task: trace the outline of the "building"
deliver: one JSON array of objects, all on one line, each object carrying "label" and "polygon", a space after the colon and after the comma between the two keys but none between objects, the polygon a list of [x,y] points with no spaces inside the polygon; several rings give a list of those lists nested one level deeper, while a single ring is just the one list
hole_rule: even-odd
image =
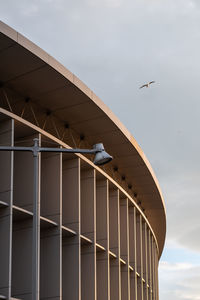
[{"label": "building", "polygon": [[[158,182],[148,161],[135,140],[127,130],[98,97],[74,75],[60,64],[56,60],[16,31],[1,22],[0,27],[0,145],[9,146],[33,146],[33,138],[38,138],[42,146],[49,147],[91,148],[94,143],[102,142],[107,150],[114,158],[112,162],[102,167],[94,166],[91,155],[50,153],[42,153],[39,157],[39,221],[38,226],[34,223],[35,217],[33,211],[34,203],[34,159],[32,153],[24,152],[0,152],[0,285],[0,299],[47,300],[158,300],[158,262],[163,249],[166,229],[166,217],[164,204]],[[33,234],[38,229],[38,236]]]}]

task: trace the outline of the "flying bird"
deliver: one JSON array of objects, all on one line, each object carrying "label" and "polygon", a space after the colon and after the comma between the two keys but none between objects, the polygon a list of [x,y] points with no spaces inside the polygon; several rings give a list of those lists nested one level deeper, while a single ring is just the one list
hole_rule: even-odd
[{"label": "flying bird", "polygon": [[140,87],[140,89],[146,87],[147,88],[151,85],[149,84],[155,83],[155,81],[150,81],[150,82],[145,84]]}]

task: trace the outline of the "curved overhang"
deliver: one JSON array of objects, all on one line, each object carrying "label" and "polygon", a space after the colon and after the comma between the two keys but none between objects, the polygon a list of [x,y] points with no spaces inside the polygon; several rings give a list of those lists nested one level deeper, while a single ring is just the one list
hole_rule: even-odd
[{"label": "curved overhang", "polygon": [[[160,257],[164,245],[166,230],[166,215],[164,202],[158,182],[149,162],[141,149],[135,140],[129,132],[106,105],[85,85],[73,74],[48,54],[23,36],[5,24],[0,21],[0,81],[2,87],[11,90],[16,97],[11,97],[11,103],[7,102],[8,109],[12,112],[12,106],[15,113],[19,115],[21,111],[21,102],[25,99],[31,99],[36,108],[35,113],[39,123],[43,116],[40,111],[47,111],[53,114],[56,119],[60,121],[59,126],[67,124],[77,133],[85,138],[90,145],[100,142],[104,144],[106,151],[114,157],[112,164],[112,170],[117,168],[119,174],[126,182],[129,187],[134,187],[128,193],[137,196],[137,202],[142,208],[157,238]],[[113,179],[119,181],[116,177],[113,171]]]}]

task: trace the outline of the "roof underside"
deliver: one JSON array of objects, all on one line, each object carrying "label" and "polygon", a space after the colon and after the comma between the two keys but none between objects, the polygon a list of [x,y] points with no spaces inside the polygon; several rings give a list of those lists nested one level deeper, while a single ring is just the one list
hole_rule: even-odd
[{"label": "roof underside", "polygon": [[98,142],[103,142],[105,148],[114,158],[111,166],[118,167],[118,172],[126,178],[127,183],[133,187],[149,221],[156,235],[161,255],[164,243],[166,228],[166,221],[164,204],[156,178],[149,164],[142,151],[134,139],[126,129],[97,96],[76,77],[45,52],[18,33],[4,24],[0,23],[0,54],[0,80],[4,87],[9,88],[13,93],[12,101],[17,105],[21,103],[22,99],[29,97],[42,110],[48,110],[52,112],[56,118],[60,120],[63,124],[68,123],[73,130],[80,134],[85,136],[86,140],[92,145]]}]

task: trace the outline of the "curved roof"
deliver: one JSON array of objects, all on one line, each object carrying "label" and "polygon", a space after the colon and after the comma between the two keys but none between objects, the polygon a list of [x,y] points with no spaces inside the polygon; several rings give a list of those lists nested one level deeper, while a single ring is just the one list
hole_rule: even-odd
[{"label": "curved roof", "polygon": [[149,162],[140,147],[130,133],[105,104],[81,81],[73,74],[48,54],[23,36],[5,24],[0,21],[0,83],[9,88],[25,99],[27,97],[31,98],[35,104],[52,112],[56,118],[64,124],[67,122],[70,126],[76,132],[85,136],[88,142],[92,145],[98,142],[103,142],[106,149],[114,158],[112,165],[117,167],[121,175],[123,175],[129,185],[133,186],[134,190],[137,194],[137,198],[141,204],[157,238],[159,249],[159,255],[161,255],[164,244],[166,231],[166,215],[164,202],[158,182]]}]

